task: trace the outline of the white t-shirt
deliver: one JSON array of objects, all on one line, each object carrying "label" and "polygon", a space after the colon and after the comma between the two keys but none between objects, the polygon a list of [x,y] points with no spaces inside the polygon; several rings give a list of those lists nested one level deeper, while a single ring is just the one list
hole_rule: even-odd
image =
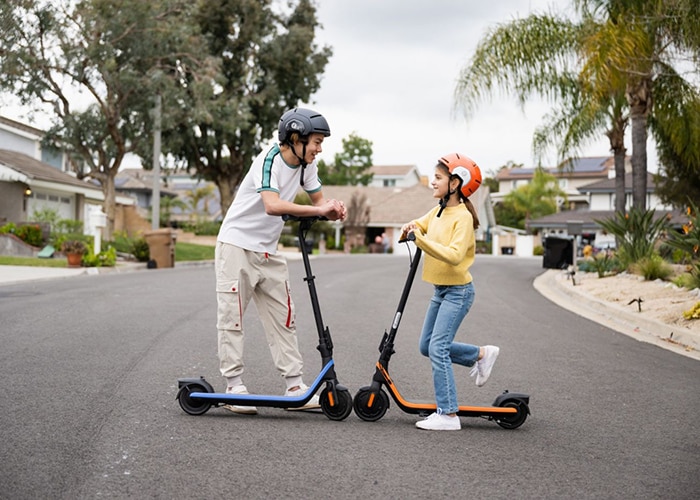
[{"label": "white t-shirt", "polygon": [[[293,202],[299,189],[302,170],[301,166],[288,165],[283,159],[278,145],[276,144],[267,150],[262,152],[253,162],[249,171],[243,180],[221,226],[218,236],[218,241],[235,245],[248,250],[276,254],[279,239],[284,223],[281,216],[271,216],[266,214],[261,195],[261,191],[272,191],[278,193],[281,199]],[[322,186],[318,176],[317,162],[315,160],[304,169],[304,183],[303,188],[308,194],[320,191]]]}]

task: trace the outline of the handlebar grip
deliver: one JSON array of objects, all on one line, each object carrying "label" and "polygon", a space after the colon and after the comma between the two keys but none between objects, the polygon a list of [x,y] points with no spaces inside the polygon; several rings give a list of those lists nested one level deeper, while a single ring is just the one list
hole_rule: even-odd
[{"label": "handlebar grip", "polygon": [[408,241],[415,241],[415,235],[413,232],[406,234],[406,237],[399,239],[399,243],[404,243]]},{"label": "handlebar grip", "polygon": [[311,222],[320,221],[325,221],[329,219],[324,216],[297,216],[290,214],[283,214],[282,217],[284,221],[307,221]]}]

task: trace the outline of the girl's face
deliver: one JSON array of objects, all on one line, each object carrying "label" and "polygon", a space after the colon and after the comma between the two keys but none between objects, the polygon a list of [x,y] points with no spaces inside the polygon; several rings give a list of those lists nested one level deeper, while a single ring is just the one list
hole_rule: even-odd
[{"label": "girl's face", "polygon": [[435,170],[434,177],[431,183],[433,190],[433,198],[442,198],[446,196],[449,192],[450,184],[450,176],[448,172],[444,169],[440,167],[436,167]]}]

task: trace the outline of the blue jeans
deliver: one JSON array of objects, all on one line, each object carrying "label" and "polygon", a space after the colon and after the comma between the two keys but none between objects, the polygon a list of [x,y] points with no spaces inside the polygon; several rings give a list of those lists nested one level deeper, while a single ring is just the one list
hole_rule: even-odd
[{"label": "blue jeans", "polygon": [[465,285],[447,286],[436,286],[427,311],[419,343],[420,354],[430,357],[432,367],[433,381],[437,407],[443,414],[457,413],[458,405],[452,363],[470,367],[474,365],[478,358],[479,352],[479,347],[473,345],[453,342],[458,328],[472,305],[475,295],[474,284],[470,283]]}]

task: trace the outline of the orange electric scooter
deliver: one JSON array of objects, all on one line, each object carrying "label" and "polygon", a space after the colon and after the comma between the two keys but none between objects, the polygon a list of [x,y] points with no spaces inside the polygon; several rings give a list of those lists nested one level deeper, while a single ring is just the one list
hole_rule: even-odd
[{"label": "orange electric scooter", "polygon": [[[377,421],[383,417],[390,405],[389,397],[383,387],[384,386],[400,409],[406,413],[424,416],[436,411],[437,407],[435,403],[418,403],[410,402],[403,398],[389,374],[389,361],[394,352],[394,342],[401,318],[407,302],[410,290],[418,268],[422,252],[417,246],[411,261],[409,273],[389,333],[385,331],[379,347],[380,354],[371,385],[360,388],[353,400],[353,410],[363,421]],[[459,406],[457,415],[464,417],[479,417],[495,422],[504,429],[516,429],[523,424],[530,413],[529,406],[529,395],[505,391],[496,398],[492,406]],[[399,241],[408,245],[408,241],[416,239],[409,233],[408,238]],[[411,253],[409,245],[409,258]]]}]

